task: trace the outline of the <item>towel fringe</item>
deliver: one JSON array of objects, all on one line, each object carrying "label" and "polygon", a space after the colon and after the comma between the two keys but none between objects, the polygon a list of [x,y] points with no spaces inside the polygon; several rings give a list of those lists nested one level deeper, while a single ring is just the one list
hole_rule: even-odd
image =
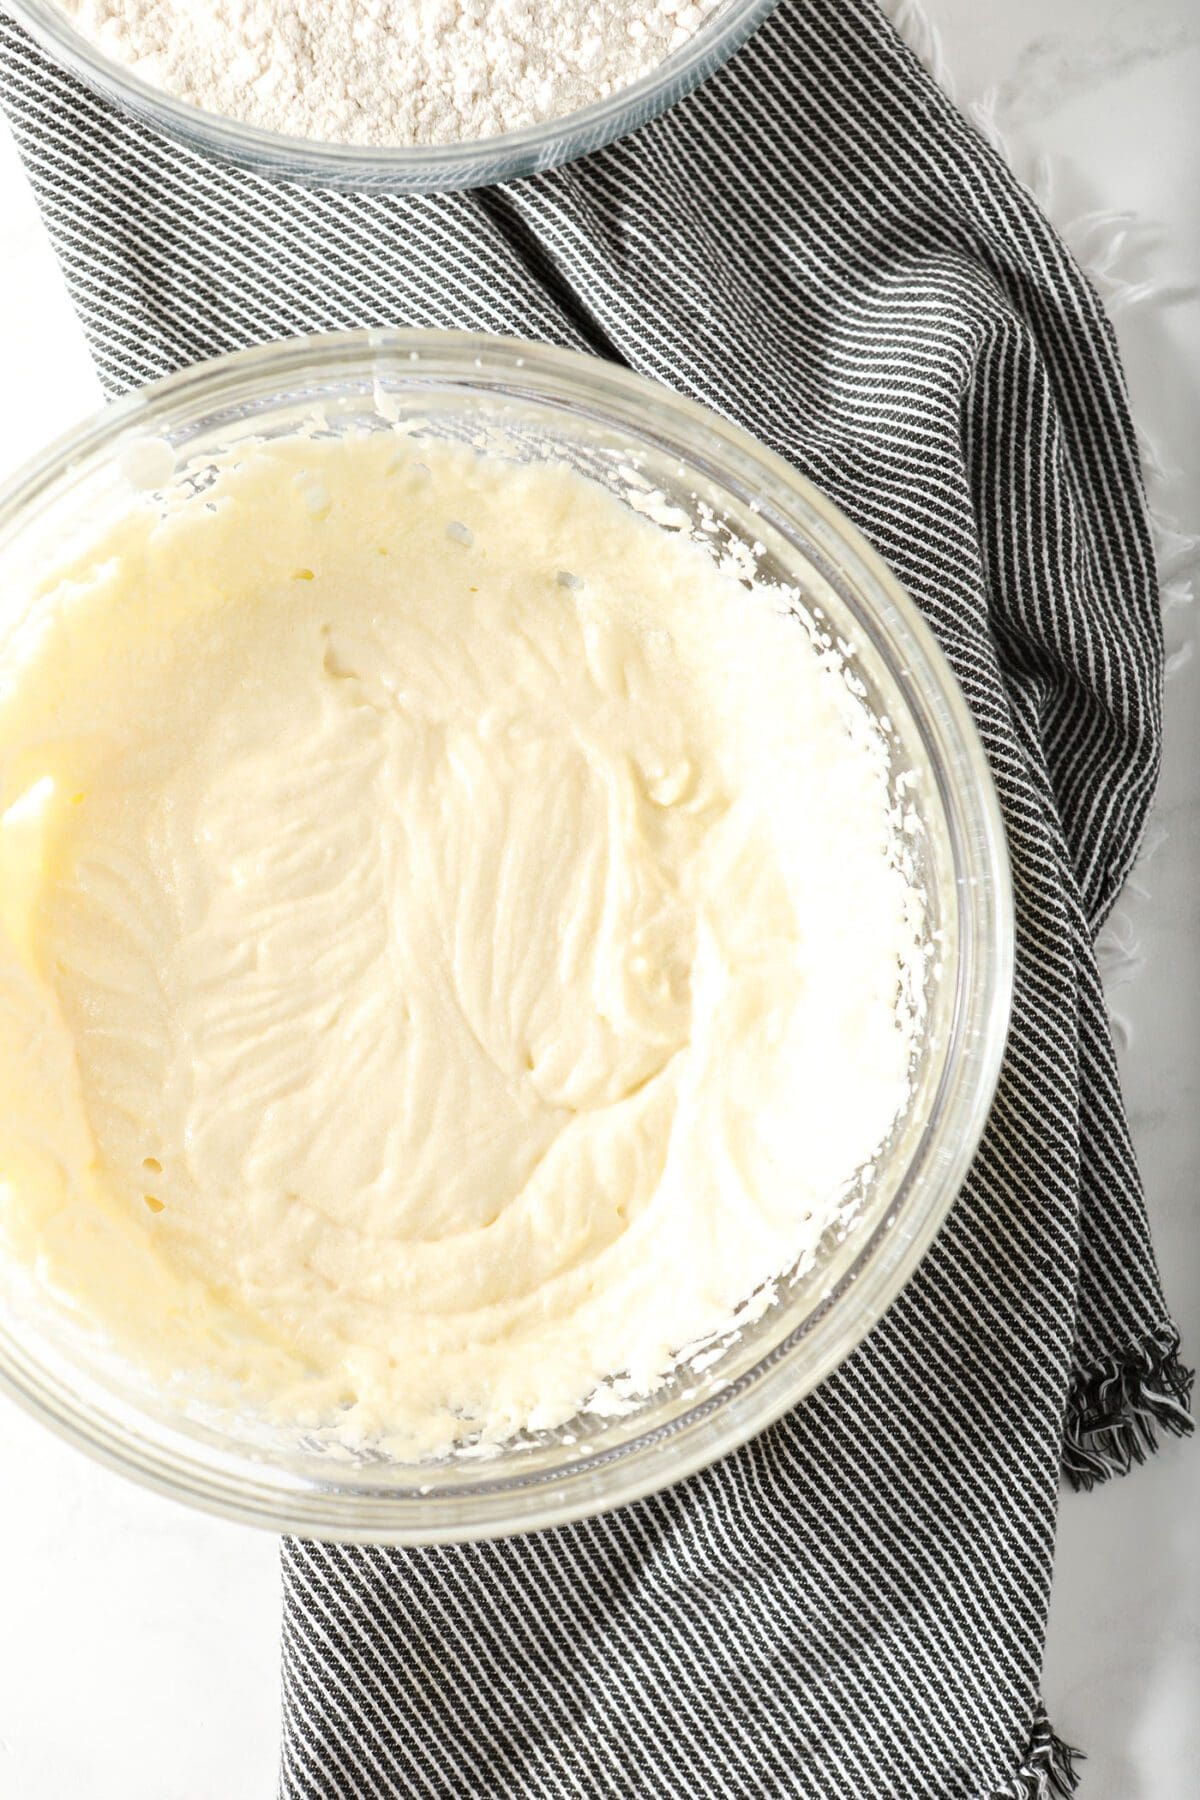
[{"label": "towel fringe", "polygon": [[1010,1784],[988,1796],[988,1800],[1068,1800],[1077,1790],[1081,1776],[1074,1765],[1076,1759],[1085,1760],[1083,1753],[1066,1744],[1054,1731],[1043,1708],[1039,1707],[1032,1726],[1029,1750],[1025,1761]]},{"label": "towel fringe", "polygon": [[1087,1490],[1115,1475],[1126,1473],[1157,1447],[1159,1429],[1180,1437],[1190,1435],[1195,1427],[1190,1414],[1190,1396],[1194,1375],[1179,1359],[1180,1337],[1170,1321],[1119,1356],[1106,1358],[1088,1369],[1076,1372],[1068,1399],[1063,1448],[1063,1470],[1072,1487]]}]

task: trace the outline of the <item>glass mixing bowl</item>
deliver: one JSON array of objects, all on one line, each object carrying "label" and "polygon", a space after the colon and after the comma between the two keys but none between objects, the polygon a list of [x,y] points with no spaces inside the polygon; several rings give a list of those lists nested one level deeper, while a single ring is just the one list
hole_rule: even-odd
[{"label": "glass mixing bowl", "polygon": [[112,513],[203,482],[215,454],[246,438],[292,433],[317,412],[322,430],[388,429],[400,420],[419,433],[478,441],[482,432],[507,457],[563,459],[627,499],[631,479],[646,482],[690,519],[706,518],[711,541],[753,546],[760,576],[795,586],[838,638],[883,736],[904,803],[920,820],[912,843],[933,944],[926,986],[927,1020],[908,1107],[850,1209],[825,1234],[815,1268],[781,1282],[766,1312],[624,1415],[583,1420],[509,1445],[489,1461],[467,1453],[414,1466],[347,1452],[262,1422],[180,1410],[9,1259],[0,1258],[0,1384],[41,1419],[118,1470],[182,1500],[278,1530],[359,1542],[421,1543],[541,1528],[627,1502],[688,1475],[741,1444],[803,1398],[853,1350],[909,1278],[954,1200],[984,1126],[1005,1042],[1012,974],[1011,893],[1001,819],[986,762],[961,694],[928,630],[888,569],[823,495],[741,430],[651,381],[579,354],[475,335],[388,331],[339,334],[265,346],[198,366],[121,400],[45,453],[0,496],[0,640],[19,623],[30,588]]},{"label": "glass mixing bowl", "polygon": [[437,146],[372,148],[319,142],[264,130],[177,100],[107,57],[73,25],[56,0],[4,0],[5,7],[56,63],[152,127],[175,137],[189,148],[262,174],[319,186],[378,191],[457,190],[519,178],[593,151],[627,134],[680,99],[720,66],[744,41],[773,8],[777,0],[716,0],[692,37],[646,76],[589,107],[500,136]]}]

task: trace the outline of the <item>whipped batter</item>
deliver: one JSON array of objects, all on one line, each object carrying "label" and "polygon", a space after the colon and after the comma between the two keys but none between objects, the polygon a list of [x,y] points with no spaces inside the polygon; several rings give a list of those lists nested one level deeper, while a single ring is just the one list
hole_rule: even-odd
[{"label": "whipped batter", "polygon": [[170,507],[137,505],[39,594],[0,660],[0,1215],[8,1243],[148,1367],[215,1379],[277,1415],[419,1456],[569,1421],[610,1377],[639,1392],[811,1249],[905,1102],[915,1023],[903,995],[917,937],[913,896],[899,866],[883,746],[834,656],[680,533],[669,533],[562,466],[531,467],[386,431],[247,447],[208,490]]}]

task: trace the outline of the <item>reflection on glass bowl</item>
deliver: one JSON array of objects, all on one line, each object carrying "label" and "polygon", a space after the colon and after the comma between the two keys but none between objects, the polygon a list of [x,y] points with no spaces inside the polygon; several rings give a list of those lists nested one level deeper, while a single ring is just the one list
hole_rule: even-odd
[{"label": "reflection on glass bowl", "polygon": [[238,439],[294,434],[317,410],[333,432],[407,422],[431,437],[495,436],[518,461],[554,456],[625,496],[623,470],[632,460],[666,507],[714,522],[727,543],[752,547],[759,573],[819,605],[886,739],[896,773],[917,774],[904,799],[918,813],[917,874],[937,955],[930,962],[924,1035],[908,1105],[854,1200],[822,1240],[815,1265],[783,1277],[763,1310],[632,1408],[508,1441],[497,1455],[460,1453],[414,1465],[244,1416],[233,1418],[167,1399],[8,1262],[0,1267],[0,1382],[42,1419],[113,1466],[181,1499],[272,1529],[348,1540],[417,1543],[536,1529],[605,1509],[663,1487],[733,1449],[803,1398],[852,1351],[912,1273],[955,1197],[983,1128],[1003,1049],[1012,980],[1011,900],[1002,826],[985,760],[959,691],[932,639],[893,576],[823,496],[743,432],[642,377],[574,353],[469,334],[363,331],[266,346],[201,365],[124,399],[42,456],[0,496],[0,637],[14,627],[33,580],[149,480],[205,469]]}]

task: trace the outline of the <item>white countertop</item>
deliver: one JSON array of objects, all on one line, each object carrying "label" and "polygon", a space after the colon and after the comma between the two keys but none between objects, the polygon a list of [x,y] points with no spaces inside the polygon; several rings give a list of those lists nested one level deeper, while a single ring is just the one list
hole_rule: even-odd
[{"label": "white countertop", "polygon": [[[274,1792],[278,1721],[276,1544],[269,1537],[202,1517],[125,1484],[50,1437],[10,1405],[0,1402],[0,1800],[264,1800]],[[1162,493],[1178,520],[1200,530],[1200,126],[1200,3],[1185,0],[927,0],[962,102],[996,89],[996,116],[1022,173],[1048,152],[1054,160],[1053,216],[1060,223],[1102,208],[1131,214],[1131,278],[1155,283],[1163,294],[1115,313],[1139,425],[1174,471]],[[1088,1752],[1081,1793],[1088,1800],[1183,1800],[1195,1793],[1200,1757],[1200,1447],[1170,1443],[1148,1468],[1088,1495],[1065,1495],[1045,1680],[1046,1703],[1060,1732]],[[1123,1076],[1169,1296],[1193,1363],[1200,1355],[1200,1183],[1196,1165],[1200,1136],[1200,657],[1180,666],[1168,686],[1168,749],[1156,818],[1167,834],[1119,908],[1115,925],[1138,954],[1109,991],[1124,1028]],[[11,143],[0,131],[0,330],[9,347],[5,410],[0,419],[0,476],[98,402],[98,388]],[[1196,609],[1168,615],[1169,648],[1195,644]]]}]

